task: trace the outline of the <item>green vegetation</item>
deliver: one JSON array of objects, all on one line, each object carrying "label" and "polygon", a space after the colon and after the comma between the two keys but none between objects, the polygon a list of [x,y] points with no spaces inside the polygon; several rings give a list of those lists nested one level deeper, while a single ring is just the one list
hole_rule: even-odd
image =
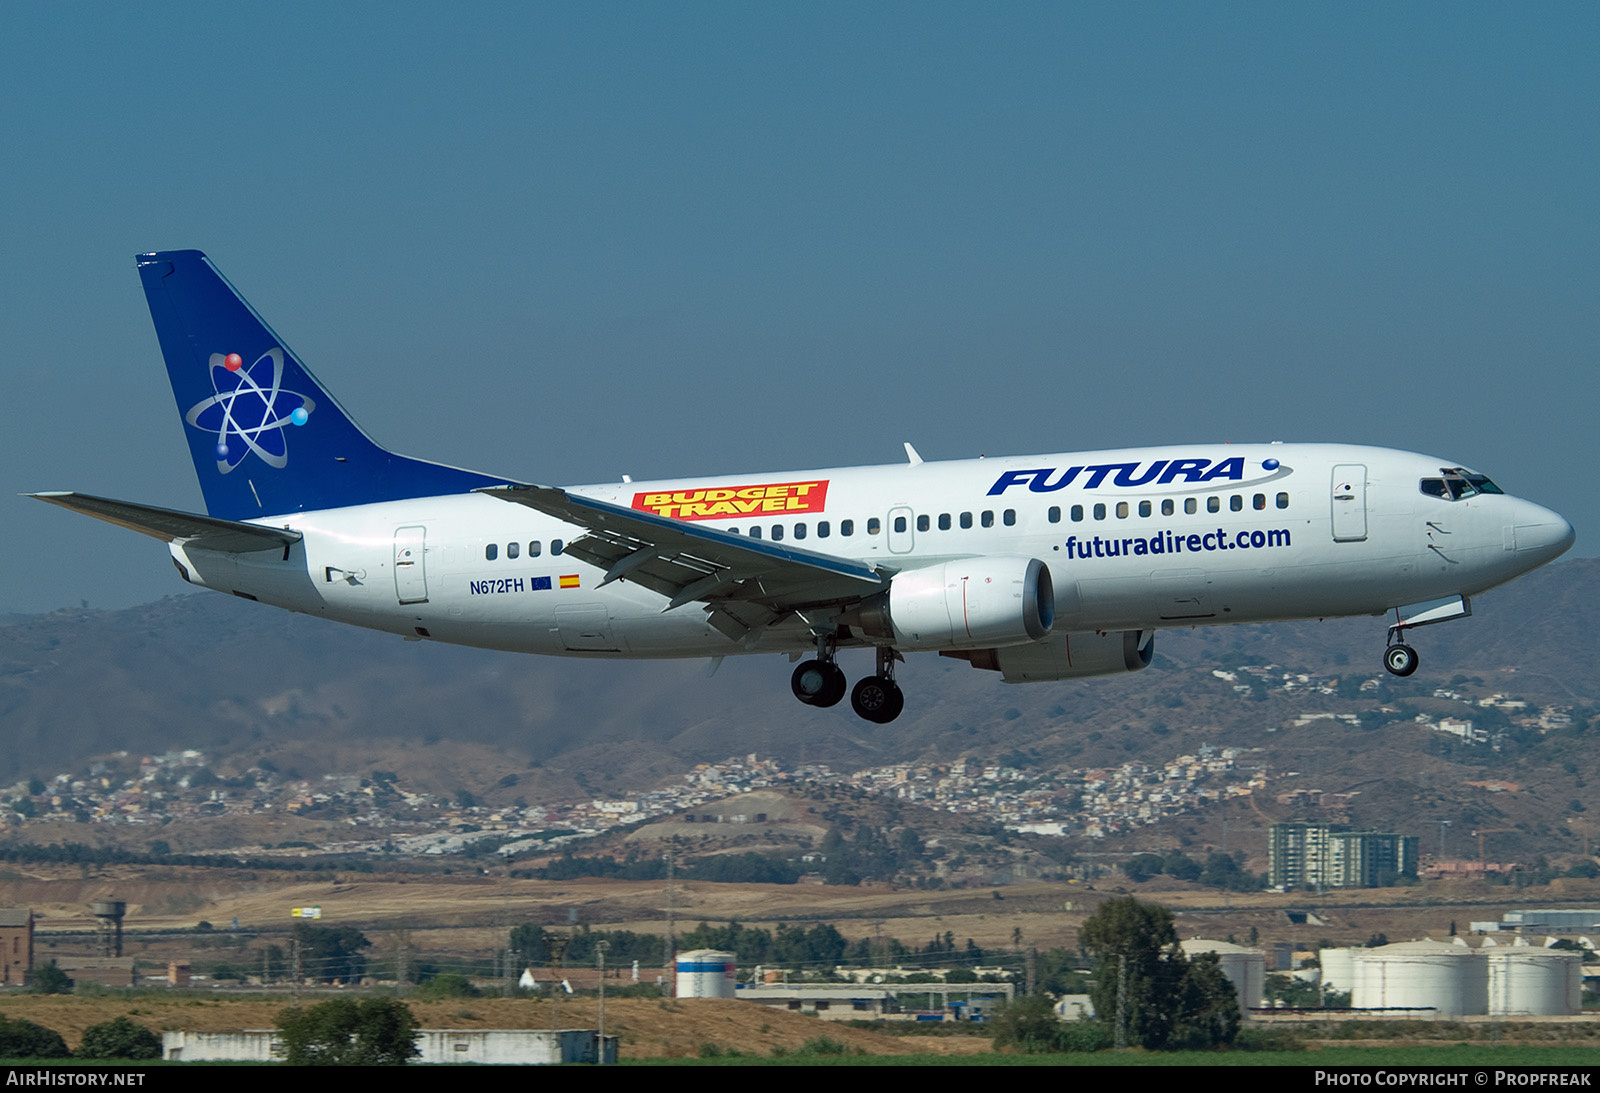
[{"label": "green vegetation", "polygon": [[292,1008],[281,1011],[275,1024],[281,1036],[284,1061],[291,1065],[400,1065],[419,1054],[414,1042],[418,1026],[409,1007],[395,999],[372,998],[364,1000],[336,999],[306,1008]]},{"label": "green vegetation", "polygon": [[145,1060],[162,1058],[162,1044],[159,1036],[144,1026],[136,1023],[126,1016],[119,1016],[113,1020],[92,1026],[86,1029],[76,1057],[88,1059],[118,1059]]},{"label": "green vegetation", "polygon": [[1258,891],[1267,886],[1267,874],[1252,874],[1242,870],[1243,853],[1226,854],[1215,852],[1208,855],[1204,864],[1195,861],[1181,850],[1173,850],[1165,855],[1150,853],[1137,854],[1121,865],[1122,870],[1132,881],[1141,882],[1157,875],[1167,875],[1175,878],[1233,891]]},{"label": "green vegetation", "polygon": [[1079,942],[1096,960],[1096,975],[1091,995],[1099,1022],[1110,1026],[1115,1040],[1120,1029],[1129,1041],[1151,1050],[1194,1050],[1232,1043],[1238,1033],[1240,1018],[1235,990],[1223,975],[1216,954],[1203,954],[1191,960],[1181,951],[1170,911],[1126,897],[1108,901],[1084,923]]},{"label": "green vegetation", "polygon": [[423,980],[411,993],[412,999],[420,1001],[439,1001],[455,999],[479,997],[482,993],[466,976],[458,973],[447,972],[436,974]]},{"label": "green vegetation", "polygon": [[32,974],[30,986],[34,993],[43,994],[68,994],[73,992],[74,982],[53,960],[49,963],[35,968]]},{"label": "green vegetation", "polygon": [[0,1058],[23,1059],[56,1059],[69,1057],[69,1053],[64,1040],[57,1032],[24,1019],[13,1019],[0,1015]]},{"label": "green vegetation", "polygon": [[354,927],[323,927],[301,922],[295,925],[293,936],[299,944],[302,969],[307,976],[321,982],[355,982],[366,973],[366,960],[361,951],[371,947],[371,942]]}]

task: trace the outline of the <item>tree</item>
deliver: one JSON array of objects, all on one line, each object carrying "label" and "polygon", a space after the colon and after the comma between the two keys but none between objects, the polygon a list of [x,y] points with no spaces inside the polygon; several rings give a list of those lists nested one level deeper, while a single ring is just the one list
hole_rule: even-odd
[{"label": "tree", "polygon": [[1189,962],[1179,946],[1171,914],[1163,908],[1126,897],[1108,901],[1084,923],[1079,941],[1098,962],[1091,995],[1098,1020],[1114,1033],[1119,1023],[1119,1001],[1129,1039],[1151,1050],[1190,1049],[1231,1042],[1237,1034],[1239,1019],[1236,996],[1213,954]]},{"label": "tree", "polygon": [[11,1019],[0,1015],[0,1057],[16,1059],[68,1058],[69,1052],[63,1039],[57,1032],[24,1019]]},{"label": "tree", "polygon": [[361,950],[371,947],[371,942],[359,931],[352,927],[321,927],[302,922],[295,925],[294,935],[300,944],[302,968],[308,978],[324,982],[339,980],[350,982],[360,979],[366,972],[366,960]]},{"label": "tree", "polygon": [[459,973],[443,972],[424,979],[413,992],[413,998],[420,1001],[440,1001],[461,998],[479,997],[482,992],[474,986],[468,977]]},{"label": "tree", "polygon": [[1001,1006],[993,1018],[994,1046],[997,1050],[1007,1046],[1017,1047],[1026,1054],[1057,1052],[1061,1023],[1055,1016],[1051,999],[1048,995],[1035,994],[1018,998]]},{"label": "tree", "polygon": [[99,1059],[156,1059],[162,1056],[162,1044],[160,1038],[148,1028],[134,1022],[126,1016],[119,1016],[111,1021],[91,1026],[86,1029],[77,1053],[77,1057]]},{"label": "tree", "polygon": [[74,981],[52,961],[33,970],[31,981],[32,990],[39,994],[71,994],[74,987]]},{"label": "tree", "polygon": [[364,1000],[336,999],[303,1009],[297,1007],[281,1011],[276,1022],[282,1043],[278,1050],[289,1065],[401,1065],[420,1053],[415,1045],[417,1026],[410,1008],[398,1000],[377,998]]}]

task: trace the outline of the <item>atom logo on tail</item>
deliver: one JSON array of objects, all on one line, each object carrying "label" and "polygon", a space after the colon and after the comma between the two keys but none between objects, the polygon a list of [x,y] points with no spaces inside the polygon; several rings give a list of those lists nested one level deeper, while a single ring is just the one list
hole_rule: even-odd
[{"label": "atom logo on tail", "polygon": [[316,405],[309,396],[281,388],[285,357],[281,348],[272,348],[246,367],[238,353],[213,353],[210,358],[210,375],[215,394],[191,407],[183,418],[189,425],[217,436],[215,453],[219,473],[231,473],[251,451],[273,468],[283,468],[287,463],[286,425],[304,426]]}]

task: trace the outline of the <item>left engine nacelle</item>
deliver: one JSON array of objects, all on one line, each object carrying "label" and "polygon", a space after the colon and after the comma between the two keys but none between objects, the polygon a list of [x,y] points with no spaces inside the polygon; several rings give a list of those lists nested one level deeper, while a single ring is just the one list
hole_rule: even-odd
[{"label": "left engine nacelle", "polygon": [[999,555],[960,560],[895,575],[888,591],[866,601],[839,620],[862,630],[868,637],[891,642],[905,651],[1004,647],[1037,641],[1049,635],[1054,619],[1054,591],[1048,567],[1036,558]]}]

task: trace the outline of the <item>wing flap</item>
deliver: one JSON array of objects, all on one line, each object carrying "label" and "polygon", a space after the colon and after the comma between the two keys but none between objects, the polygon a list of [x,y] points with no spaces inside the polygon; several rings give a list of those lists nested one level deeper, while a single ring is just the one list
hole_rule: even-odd
[{"label": "wing flap", "polygon": [[29,496],[168,542],[180,540],[206,549],[229,553],[245,553],[264,550],[282,550],[301,539],[301,534],[287,529],[267,527],[67,491],[34,493]]}]

